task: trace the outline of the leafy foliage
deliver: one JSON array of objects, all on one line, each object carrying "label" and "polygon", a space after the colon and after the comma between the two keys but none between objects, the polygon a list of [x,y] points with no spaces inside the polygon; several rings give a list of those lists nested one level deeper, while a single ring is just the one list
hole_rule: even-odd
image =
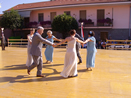
[{"label": "leafy foliage", "polygon": [[72,29],[73,29],[77,30],[78,28],[78,24],[75,18],[69,15],[66,15],[64,12],[64,14],[56,16],[53,21],[51,25],[52,29],[52,30],[57,31],[63,34],[63,35],[65,38],[67,34],[68,36],[68,33],[66,32],[68,32]]},{"label": "leafy foliage", "polygon": [[2,19],[0,21],[0,26],[6,28],[13,30],[18,28],[22,28],[23,26],[23,18],[19,15],[17,11],[12,9],[10,12],[5,11],[3,15],[2,14]]}]

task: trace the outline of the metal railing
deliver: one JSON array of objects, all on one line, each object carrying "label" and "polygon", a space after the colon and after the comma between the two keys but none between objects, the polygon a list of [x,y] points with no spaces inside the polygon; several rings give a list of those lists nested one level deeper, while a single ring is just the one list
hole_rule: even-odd
[{"label": "metal railing", "polygon": [[111,18],[107,19],[97,19],[99,20],[95,19],[90,19],[80,20],[78,21],[79,25],[80,26],[81,26],[81,22],[83,22],[85,24],[82,26],[87,27],[113,27],[113,19],[109,19]]},{"label": "metal railing", "polygon": [[[7,39],[8,43],[8,47],[27,47],[28,43],[28,39]],[[60,48],[65,48],[67,44],[66,42],[65,44],[63,44],[56,47]],[[57,44],[59,42],[56,41],[53,43]],[[44,43],[43,46],[44,47],[46,47]]]}]

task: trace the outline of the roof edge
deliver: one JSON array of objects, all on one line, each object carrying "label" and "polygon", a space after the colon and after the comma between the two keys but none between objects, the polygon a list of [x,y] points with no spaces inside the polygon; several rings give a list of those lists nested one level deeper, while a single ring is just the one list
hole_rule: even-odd
[{"label": "roof edge", "polygon": [[[119,5],[118,4],[120,5],[125,4],[123,5],[128,4],[128,5],[131,4],[131,1],[124,2],[126,1],[122,2],[123,1],[119,2],[103,2],[99,3],[101,2],[97,3],[99,2],[94,3],[80,4],[72,4],[60,5],[54,6],[42,7],[30,8],[24,9],[20,9],[16,11],[28,11],[35,10],[48,9],[57,8],[61,8],[74,7],[87,6],[92,6],[99,5],[97,6],[106,5],[117,5],[115,4]],[[7,9],[6,11],[8,11]],[[16,4],[16,6],[17,6],[17,5]]]}]

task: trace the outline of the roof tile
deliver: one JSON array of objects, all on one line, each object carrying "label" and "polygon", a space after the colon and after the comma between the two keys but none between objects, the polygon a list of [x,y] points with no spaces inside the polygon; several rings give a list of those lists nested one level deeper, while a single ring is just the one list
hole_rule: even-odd
[{"label": "roof tile", "polygon": [[66,5],[70,5],[75,4],[73,5],[78,4],[93,3],[99,3],[106,2],[110,2],[125,1],[129,1],[127,0],[53,0],[53,1],[39,2],[34,3],[30,3],[24,4],[25,3],[17,5],[7,10],[8,11],[10,11],[12,9],[17,10],[24,9],[37,8],[44,7],[57,6]]}]

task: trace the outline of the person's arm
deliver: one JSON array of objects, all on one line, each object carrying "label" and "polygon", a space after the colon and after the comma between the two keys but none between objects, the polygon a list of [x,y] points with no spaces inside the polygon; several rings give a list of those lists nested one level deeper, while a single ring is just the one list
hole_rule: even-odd
[{"label": "person's arm", "polygon": [[52,38],[56,41],[62,42],[61,41],[63,40],[58,39],[55,37],[56,38]]},{"label": "person's arm", "polygon": [[88,38],[88,39],[84,41],[84,44],[92,40]]},{"label": "person's arm", "polygon": [[51,42],[45,39],[40,35],[37,36],[39,41],[44,43],[48,45],[54,46],[54,43]]},{"label": "person's arm", "polygon": [[82,37],[80,37],[80,35],[76,33],[76,37],[81,40],[84,41]]},{"label": "person's arm", "polygon": [[68,41],[68,38],[66,38],[66,39],[55,45],[57,46],[63,44]]},{"label": "person's arm", "polygon": [[30,43],[31,44],[32,44],[32,40],[31,42],[29,35],[27,35],[27,38]]},{"label": "person's arm", "polygon": [[84,44],[84,42],[80,40],[77,38],[76,37],[76,41],[82,44]]}]

